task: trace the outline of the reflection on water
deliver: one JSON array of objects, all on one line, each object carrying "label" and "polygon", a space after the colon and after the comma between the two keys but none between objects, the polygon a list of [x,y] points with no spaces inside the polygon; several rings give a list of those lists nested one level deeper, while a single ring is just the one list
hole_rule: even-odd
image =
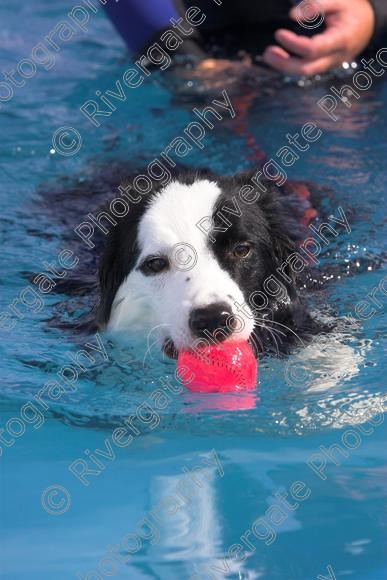
[{"label": "reflection on water", "polygon": [[[150,394],[159,387],[161,377],[174,377],[175,362],[163,358],[157,346],[102,335],[110,359],[87,370],[77,381],[77,390],[65,393],[44,414],[44,424],[38,429],[26,424],[26,433],[3,451],[7,466],[2,512],[7,548],[6,576],[15,580],[27,577],[59,580],[95,569],[109,544],[115,544],[173,490],[182,478],[182,466],[192,467],[216,448],[226,474],[195,488],[195,496],[161,526],[159,543],[149,544],[119,569],[118,577],[176,579],[224,570],[228,550],[262,516],[278,536],[271,546],[257,536],[240,564],[227,560],[232,577],[305,580],[326,573],[330,562],[337,577],[367,580],[382,579],[384,500],[384,425],[376,426],[368,437],[369,419],[377,420],[383,390],[384,304],[369,318],[348,326],[344,320],[383,278],[386,109],[386,84],[376,83],[349,107],[337,106],[338,121],[332,121],[316,104],[333,86],[341,86],[346,78],[315,81],[302,87],[264,69],[241,66],[239,71],[224,71],[216,81],[210,76],[203,81],[175,76],[176,93],[172,95],[161,75],[131,94],[104,126],[93,129],[78,108],[97,89],[109,88],[127,66],[120,43],[103,18],[95,20],[92,39],[66,46],[54,69],[31,81],[24,95],[2,110],[3,170],[2,257],[4,261],[2,290],[5,311],[46,260],[51,261],[61,249],[78,247],[72,228],[110,196],[109,181],[100,177],[117,169],[117,182],[124,178],[122,160],[129,175],[155,158],[191,119],[193,107],[203,108],[226,88],[238,114],[206,136],[204,152],[196,151],[182,161],[193,167],[207,166],[223,174],[260,166],[286,143],[286,133],[296,134],[306,122],[315,123],[323,133],[288,171],[289,180],[313,184],[312,202],[321,216],[330,216],[341,205],[350,217],[351,237],[339,236],[331,242],[303,293],[318,315],[343,320],[329,356],[323,343],[297,349],[289,358],[261,357],[257,390],[247,394],[203,395],[181,390],[163,410],[153,408],[155,428],[145,424],[129,449],[114,448],[117,457],[85,487],[67,469],[78,457],[86,458],[85,450],[106,449],[105,440],[145,403],[152,405]],[[1,337],[1,429],[68,361],[66,351],[74,352],[87,340],[83,331],[76,335],[67,327],[89,310],[94,297],[96,256],[82,251],[79,271],[83,286],[74,284],[71,299],[64,293],[44,295],[44,308],[36,314],[26,309],[13,332]],[[0,46],[5,61],[17,62],[51,27],[53,14],[59,18],[69,7],[60,0],[48,15],[46,2],[30,13],[31,27],[18,37],[4,38]],[[338,466],[327,457],[324,481],[305,462],[321,448],[341,444],[341,436],[352,427],[363,439]],[[287,509],[282,524],[271,524],[265,512],[297,481],[304,481],[312,493],[296,510]],[[41,491],[54,482],[69,487],[73,502],[70,512],[55,519],[41,510]],[[53,130],[68,123],[83,133],[83,148],[70,159],[50,154]],[[20,13],[4,8],[18,31]],[[85,196],[85,187],[97,174],[98,186]],[[62,90],[53,91],[53,78]]]}]

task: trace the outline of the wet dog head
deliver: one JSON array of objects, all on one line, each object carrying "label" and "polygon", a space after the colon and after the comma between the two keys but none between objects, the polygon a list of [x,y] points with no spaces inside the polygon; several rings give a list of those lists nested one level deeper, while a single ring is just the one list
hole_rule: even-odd
[{"label": "wet dog head", "polygon": [[192,348],[201,343],[218,342],[225,340],[247,340],[264,327],[263,320],[270,319],[290,308],[295,294],[294,277],[285,266],[281,278],[276,271],[295,248],[283,228],[283,218],[276,186],[268,183],[266,192],[257,192],[248,198],[239,195],[250,176],[244,175],[223,178],[207,175],[192,174],[178,178],[132,205],[128,215],[110,232],[106,250],[100,266],[101,305],[100,320],[110,330],[141,330],[145,335],[154,330],[160,342],[168,353],[184,348]]}]

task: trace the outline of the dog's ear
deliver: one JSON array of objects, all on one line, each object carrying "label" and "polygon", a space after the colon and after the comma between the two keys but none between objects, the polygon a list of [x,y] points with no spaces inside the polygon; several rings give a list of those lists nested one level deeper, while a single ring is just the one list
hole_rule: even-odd
[{"label": "dog's ear", "polygon": [[108,322],[114,298],[115,295],[122,281],[118,264],[119,258],[119,252],[118,247],[115,248],[113,243],[109,239],[102,258],[100,262],[98,272],[99,276],[100,296],[98,319],[99,324],[104,325]]},{"label": "dog's ear", "polygon": [[115,296],[120,286],[135,265],[138,256],[137,237],[137,231],[140,212],[141,211],[137,210],[123,218],[109,232],[106,242],[105,248],[98,268],[100,292],[100,297],[98,319],[99,324],[104,325],[109,321],[112,306]]},{"label": "dog's ear", "polygon": [[270,233],[276,257],[279,262],[282,263],[287,260],[291,254],[295,252],[297,247],[288,223],[289,217],[285,213],[283,205],[278,197],[272,197],[266,200],[262,200],[261,205],[263,208],[270,227]]},{"label": "dog's ear", "polygon": [[289,207],[284,193],[271,183],[266,183],[267,191],[261,194],[257,202],[267,221],[269,234],[270,235],[275,262],[275,268],[281,267],[282,271],[292,281],[289,284],[289,289],[293,287],[296,281],[297,276],[293,269],[289,265],[288,260],[291,255],[297,252],[298,232],[299,228],[294,222],[294,218],[289,211]]}]

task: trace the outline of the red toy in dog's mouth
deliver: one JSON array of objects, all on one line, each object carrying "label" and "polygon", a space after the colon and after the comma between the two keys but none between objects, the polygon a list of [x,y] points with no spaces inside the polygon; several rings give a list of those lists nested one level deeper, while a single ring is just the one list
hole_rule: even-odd
[{"label": "red toy in dog's mouth", "polygon": [[257,378],[258,364],[252,349],[248,343],[244,341],[225,342],[200,349],[180,351],[178,355],[177,371],[186,387],[191,391],[211,393],[220,392],[224,393],[229,392],[252,390],[257,386]]}]

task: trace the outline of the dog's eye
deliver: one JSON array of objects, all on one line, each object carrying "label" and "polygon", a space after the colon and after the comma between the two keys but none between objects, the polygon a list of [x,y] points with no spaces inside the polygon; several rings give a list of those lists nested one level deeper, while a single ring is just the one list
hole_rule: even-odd
[{"label": "dog's eye", "polygon": [[239,258],[247,258],[250,254],[252,250],[252,246],[248,243],[239,243],[234,247],[233,252],[234,256],[238,257]]},{"label": "dog's eye", "polygon": [[167,259],[162,257],[153,257],[144,261],[140,269],[145,274],[156,274],[168,269],[169,263]]}]

